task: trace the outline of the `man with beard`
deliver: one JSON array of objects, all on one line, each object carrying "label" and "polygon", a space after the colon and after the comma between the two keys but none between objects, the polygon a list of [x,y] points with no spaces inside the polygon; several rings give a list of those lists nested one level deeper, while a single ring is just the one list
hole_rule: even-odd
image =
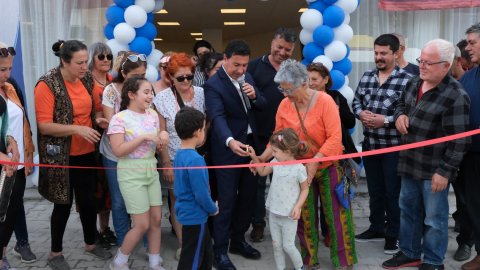
[{"label": "man with beard", "polygon": [[[285,96],[278,90],[278,84],[273,80],[282,62],[291,57],[294,50],[295,43],[297,38],[293,29],[280,27],[275,33],[271,45],[271,49],[270,53],[262,56],[251,61],[248,66],[247,70],[252,76],[259,90],[267,100],[267,107],[262,111],[254,111],[256,123],[262,123],[257,126],[257,132],[259,139],[259,143],[257,153],[263,153],[275,127],[275,118],[278,106]],[[263,237],[264,227],[266,226],[265,217],[266,212],[265,207],[265,199],[266,177],[258,177],[258,181],[257,198],[252,219],[252,230],[250,236],[250,240],[254,242],[259,242],[263,241]]]},{"label": "man with beard", "polygon": [[[364,127],[364,139],[362,147],[364,151],[379,149],[400,145],[400,133],[396,130],[393,117],[397,103],[411,75],[396,65],[396,61],[398,57],[399,43],[398,38],[391,34],[385,34],[378,37],[374,42],[374,57],[376,69],[365,72],[358,85],[352,105],[353,111],[356,116],[362,123]],[[381,241],[385,238],[384,253],[393,255],[398,250],[397,241],[399,231],[400,213],[398,202],[400,187],[400,179],[397,174],[398,152],[366,157],[363,158],[367,179],[367,185],[370,198],[369,204],[370,212],[370,228],[355,237],[358,242]]]}]

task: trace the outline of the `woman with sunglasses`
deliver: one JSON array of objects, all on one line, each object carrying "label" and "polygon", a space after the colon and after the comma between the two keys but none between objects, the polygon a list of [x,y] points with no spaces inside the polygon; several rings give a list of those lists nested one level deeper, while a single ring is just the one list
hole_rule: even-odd
[{"label": "woman with sunglasses", "polygon": [[[158,93],[155,97],[153,102],[160,115],[160,124],[162,129],[166,128],[170,136],[170,141],[168,147],[168,151],[162,151],[162,166],[171,169],[177,149],[179,149],[181,141],[176,132],[174,127],[175,115],[182,107],[187,106],[192,107],[202,112],[205,112],[204,93],[203,88],[192,85],[195,67],[189,56],[185,53],[176,53],[171,56],[166,69],[167,76],[171,82],[172,86]],[[161,187],[168,189],[169,195],[171,200],[170,205],[170,215],[172,224],[178,239],[179,247],[177,250],[175,258],[178,260],[180,256],[182,239],[181,226],[176,217],[173,207],[175,203],[175,197],[173,192],[174,170],[163,170],[163,174],[164,180],[170,185]]]},{"label": "woman with sunglasses", "polygon": [[[76,40],[54,42],[52,47],[53,53],[61,59],[58,67],[52,69],[40,78],[34,90],[35,100],[35,108],[39,134],[38,146],[40,159],[40,163],[59,166],[95,166],[95,144],[100,140],[101,134],[94,129],[97,125],[105,128],[108,124],[102,116],[101,104],[99,95],[95,93],[94,84],[94,78],[88,70],[88,53],[86,45]],[[63,237],[69,216],[74,197],[79,210],[85,244],[85,253],[103,259],[111,258],[111,253],[96,245],[96,202],[95,198],[96,184],[96,174],[94,170],[90,170],[56,167],[40,167],[38,191],[43,197],[54,203],[53,211],[51,217],[51,251],[48,257],[48,265],[53,269],[71,269],[63,255]]]},{"label": "woman with sunglasses", "polygon": [[[97,181],[98,179],[96,196],[97,200],[97,209],[100,229],[97,235],[99,242],[104,248],[108,249],[112,246],[117,246],[117,239],[108,226],[111,207],[111,199],[104,170],[97,170]],[[91,72],[95,80],[95,84],[97,91],[101,99],[105,87],[112,81],[112,77],[108,72],[112,69],[113,63],[113,56],[110,48],[105,43],[100,42],[92,44],[89,48],[88,68]],[[96,156],[96,161],[98,166],[103,167],[103,165],[100,156]],[[103,133],[103,130],[99,130],[100,133]]]},{"label": "woman with sunglasses", "polygon": [[[309,87],[307,69],[299,62],[289,59],[283,62],[274,79],[279,85],[279,89],[286,98],[280,103],[276,116],[276,122],[275,131],[291,127],[307,145],[309,152],[301,158],[318,158],[342,154],[342,136],[340,118],[338,108],[330,96],[323,92],[317,91]],[[343,208],[336,197],[335,187],[341,180],[340,168],[332,161],[312,162],[307,164],[307,181],[310,187],[306,202],[302,208],[301,217],[298,224],[297,235],[300,241],[302,258],[307,269],[319,269],[318,252],[318,198],[320,195],[326,218],[326,222],[331,241],[330,246],[330,257],[333,265],[339,269],[351,269],[357,261],[355,246],[353,221],[351,209]],[[266,161],[272,158],[272,149],[268,146],[259,159]]]},{"label": "woman with sunglasses", "polygon": [[[103,93],[102,102],[103,112],[106,119],[110,121],[113,115],[120,111],[121,98],[121,94],[125,80],[134,77],[145,77],[147,64],[145,55],[132,52],[121,52],[117,58],[113,68],[117,75],[110,84],[106,86]],[[121,193],[119,187],[116,170],[110,169],[105,171],[112,202],[112,219],[115,232],[117,236],[117,245],[121,246],[125,236],[130,228],[130,217],[126,210],[125,204]],[[102,156],[102,161],[105,167],[112,168],[117,168],[118,158],[113,154],[109,139],[104,135],[101,140],[99,149]]]},{"label": "woman with sunglasses", "polygon": [[[9,47],[0,41],[0,161],[27,162],[33,162],[29,157],[33,156],[34,148],[28,123],[25,117],[25,113],[19,99],[13,86],[7,82],[10,77],[15,51],[13,47]],[[2,209],[2,218],[4,218],[0,224],[0,270],[11,269],[10,265],[6,258],[6,249],[14,229],[19,214],[23,211],[23,221],[24,219],[23,198],[26,180],[26,175],[31,173],[31,167],[18,166],[18,172],[16,165],[2,165],[0,170],[6,174],[6,178],[0,181],[15,181],[13,185],[10,197],[0,197],[2,201],[2,206],[8,200],[8,205],[7,209]]]}]

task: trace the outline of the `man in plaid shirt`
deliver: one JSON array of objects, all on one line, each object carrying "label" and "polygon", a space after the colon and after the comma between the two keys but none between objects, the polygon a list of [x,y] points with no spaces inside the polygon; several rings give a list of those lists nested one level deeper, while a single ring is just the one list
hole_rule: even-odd
[{"label": "man in plaid shirt", "polygon": [[[365,72],[358,85],[352,105],[354,114],[363,122],[364,132],[363,151],[378,149],[400,145],[400,134],[396,129],[394,123],[394,114],[397,103],[411,75],[396,65],[400,43],[397,37],[391,34],[385,34],[378,37],[374,43],[374,53],[376,69]],[[370,227],[364,232],[356,236],[356,240],[360,242],[371,241],[381,241],[385,238],[384,253],[393,254],[398,251],[397,242],[400,223],[400,210],[398,204],[400,189],[400,178],[397,174],[398,152],[363,158],[367,179],[367,183],[370,199],[369,203],[370,213]]]},{"label": "man in plaid shirt", "polygon": [[[470,142],[470,137],[429,146],[402,151],[400,155],[398,171],[402,178],[400,197],[399,203],[401,211],[399,241],[400,251],[391,259],[384,262],[382,266],[387,269],[394,269],[418,266],[423,270],[435,270],[445,269],[443,264],[448,242],[448,219],[449,213],[448,196],[449,182],[454,181],[459,166]],[[395,126],[401,134],[403,143],[412,143],[442,137],[467,131],[469,126],[470,99],[460,83],[453,78],[449,72],[454,56],[454,47],[452,43],[441,39],[436,39],[427,43],[422,50],[421,55],[417,60],[420,67],[420,76],[411,80],[399,101],[395,113]],[[422,251],[424,255],[422,264],[421,259]]]}]

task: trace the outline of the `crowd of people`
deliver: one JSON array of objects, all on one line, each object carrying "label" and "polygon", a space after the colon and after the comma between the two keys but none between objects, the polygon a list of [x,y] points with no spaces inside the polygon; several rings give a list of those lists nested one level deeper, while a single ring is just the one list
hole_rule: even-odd
[{"label": "crowd of people", "polygon": [[[405,40],[401,34],[382,34],[374,40],[374,69],[366,71],[358,84],[351,107],[340,92],[331,90],[332,82],[328,68],[320,63],[303,64],[291,58],[298,38],[293,30],[281,27],[273,35],[270,52],[252,60],[249,45],[243,40],[230,40],[223,53],[217,53],[208,41],[198,41],[193,48],[193,55],[183,52],[167,52],[157,66],[162,78],[153,83],[146,81],[147,55],[127,51],[114,55],[105,43],[94,43],[89,48],[79,40],[56,41],[51,48],[61,61],[38,80],[34,92],[38,144],[35,148],[21,90],[10,75],[16,50],[0,42],[0,160],[15,162],[2,164],[2,178],[14,182],[10,196],[0,198],[10,203],[0,226],[0,270],[12,269],[6,257],[6,248],[14,231],[18,240],[13,250],[25,264],[37,259],[30,248],[23,198],[27,176],[32,174],[33,153],[38,152],[40,163],[54,166],[39,166],[39,193],[54,205],[50,220],[51,240],[48,264],[53,270],[67,270],[71,267],[63,253],[63,238],[74,200],[82,224],[85,254],[109,261],[111,270],[129,269],[129,256],[142,239],[147,251],[149,269],[164,269],[161,254],[161,228],[163,195],[167,196],[170,223],[178,241],[175,254],[179,269],[203,269],[236,270],[228,254],[238,254],[247,259],[261,260],[262,254],[245,239],[250,228],[250,242],[263,242],[267,214],[276,269],[286,269],[285,252],[296,269],[320,270],[318,255],[321,240],[330,250],[331,265],[337,269],[352,269],[358,261],[355,241],[385,241],[384,252],[394,256],[381,264],[384,269],[415,267],[425,270],[442,270],[448,241],[448,192],[451,182],[457,198],[456,226],[458,247],[453,259],[468,261],[474,244],[478,255],[461,266],[463,270],[480,270],[480,217],[476,211],[480,206],[478,179],[480,175],[480,134],[433,145],[363,158],[370,201],[369,229],[356,235],[352,210],[341,201],[336,188],[346,177],[343,163],[331,161],[301,163],[303,159],[318,159],[357,151],[348,131],[360,119],[364,135],[362,151],[375,150],[457,134],[480,127],[480,85],[480,23],[466,29],[466,40],[455,45],[443,39],[431,40],[424,45],[415,65],[404,60]],[[206,169],[205,165],[226,166],[250,163],[249,167]],[[78,169],[95,166],[109,167],[105,170]],[[110,252],[110,246],[119,246],[115,255]],[[113,231],[108,227],[111,212]],[[271,185],[266,197],[267,181]],[[300,250],[294,245],[298,238]]]}]

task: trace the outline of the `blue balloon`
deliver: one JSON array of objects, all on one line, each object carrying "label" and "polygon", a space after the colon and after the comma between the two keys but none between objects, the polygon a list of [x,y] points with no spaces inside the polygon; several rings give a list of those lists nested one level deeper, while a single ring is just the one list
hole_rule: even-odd
[{"label": "blue balloon", "polygon": [[114,37],[114,33],[113,35],[114,27],[116,27],[110,24],[106,24],[108,25],[105,25],[104,30],[104,34],[107,39],[113,39]]},{"label": "blue balloon", "polygon": [[325,9],[325,10],[323,14],[323,21],[324,25],[327,25],[333,28],[340,26],[343,23],[345,16],[343,9],[337,6],[330,6]]},{"label": "blue balloon", "polygon": [[349,128],[349,133],[350,135],[353,134],[354,130],[355,132],[355,127],[354,127],[350,129]]},{"label": "blue balloon", "polygon": [[106,18],[108,23],[114,26],[120,23],[125,22],[124,16],[125,10],[115,5],[111,5],[106,11]]},{"label": "blue balloon", "polygon": [[151,42],[157,35],[157,30],[154,24],[147,22],[144,26],[135,29],[136,31],[136,37],[144,37],[150,40]]},{"label": "blue balloon", "polygon": [[305,66],[307,66],[312,62],[307,60],[308,59],[304,59],[300,62]]},{"label": "blue balloon", "polygon": [[147,22],[154,23],[154,15],[151,11],[150,13],[147,13]]},{"label": "blue balloon", "polygon": [[345,76],[342,72],[338,70],[332,69],[330,72],[330,76],[331,78],[333,83],[331,89],[333,90],[337,90],[341,88],[344,85],[345,81]]},{"label": "blue balloon", "polygon": [[327,5],[323,2],[320,0],[317,1],[309,4],[308,8],[311,9],[315,9],[322,13],[324,12],[324,11],[327,7]]},{"label": "blue balloon", "polygon": [[311,43],[306,44],[303,49],[303,54],[304,58],[310,62],[312,62],[314,59],[316,57],[324,54],[324,49],[321,47],[320,47],[313,42],[309,42]]},{"label": "blue balloon", "polygon": [[337,2],[337,0],[323,0],[323,2],[327,5],[331,5]]},{"label": "blue balloon", "polygon": [[135,1],[136,0],[114,0],[115,4],[119,6],[120,7],[124,8],[124,9],[132,5],[134,5]]},{"label": "blue balloon", "polygon": [[334,32],[332,28],[328,26],[324,25],[321,25],[316,28],[313,33],[313,39],[315,43],[319,46],[324,47],[331,43],[334,39]]},{"label": "blue balloon", "polygon": [[151,52],[153,48],[152,47],[151,41],[144,37],[135,37],[135,38],[129,45],[130,50],[136,52],[140,54],[144,54],[148,56]]},{"label": "blue balloon", "polygon": [[333,62],[333,69],[341,71],[344,75],[347,75],[351,72],[352,68],[352,62],[347,58],[345,58],[337,62]]}]

